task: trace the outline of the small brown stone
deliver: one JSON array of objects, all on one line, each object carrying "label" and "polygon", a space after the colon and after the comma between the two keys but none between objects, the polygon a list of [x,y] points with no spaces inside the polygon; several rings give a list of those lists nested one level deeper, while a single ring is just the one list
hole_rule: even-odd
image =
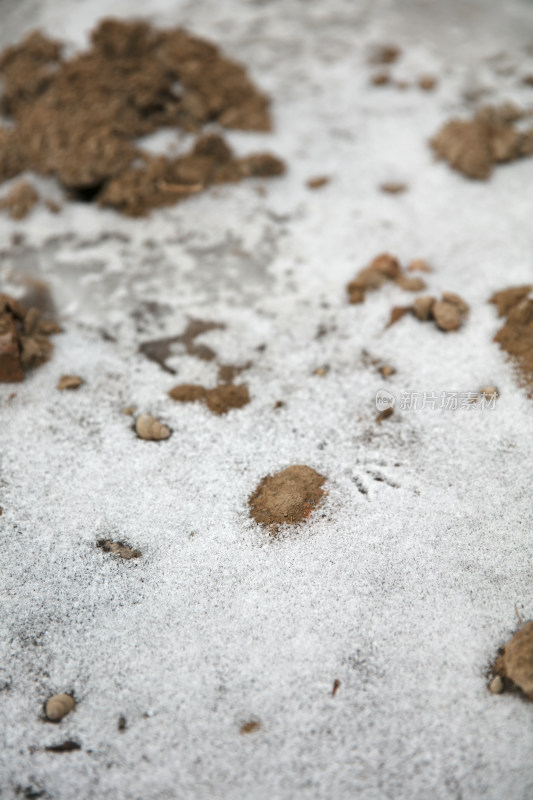
[{"label": "small brown stone", "polygon": [[449,332],[457,330],[460,328],[462,323],[461,312],[458,306],[449,302],[443,301],[436,301],[433,306],[432,311],[433,317],[438,327],[445,332]]},{"label": "small brown stone", "polygon": [[178,402],[188,403],[189,402],[200,402],[205,400],[206,394],[206,390],[202,385],[184,384],[176,386],[168,392],[169,396],[174,400]]},{"label": "small brown stone", "polygon": [[78,376],[72,375],[63,375],[58,382],[57,389],[61,391],[66,390],[75,390],[79,388],[84,382],[82,378]]},{"label": "small brown stone", "polygon": [[261,723],[257,720],[251,720],[242,724],[240,728],[240,734],[245,735],[253,733],[258,731],[261,727]]},{"label": "small brown stone", "polygon": [[206,391],[206,402],[209,409],[215,414],[222,415],[233,409],[237,409],[242,407],[250,402],[250,398],[248,389],[246,385],[222,385]]},{"label": "small brown stone", "polygon": [[381,411],[376,418],[376,422],[380,425],[383,421],[389,418],[393,415],[394,411],[393,407],[389,406]]},{"label": "small brown stone", "polygon": [[416,271],[424,272],[428,273],[432,271],[428,263],[423,259],[414,259],[408,264],[407,270],[411,272]]},{"label": "small brown stone", "polygon": [[409,291],[416,292],[424,290],[426,288],[426,284],[421,278],[415,277],[409,277],[404,275],[400,275],[396,280],[396,284],[405,291]]},{"label": "small brown stone", "polygon": [[369,267],[370,270],[376,271],[383,275],[387,278],[393,280],[397,280],[401,274],[401,270],[399,262],[395,257],[387,253],[383,253],[374,258]]},{"label": "small brown stone", "polygon": [[369,62],[373,64],[391,64],[397,61],[401,53],[400,47],[392,44],[382,44],[373,46],[369,58]]},{"label": "small brown stone", "polygon": [[413,305],[413,312],[418,319],[425,322],[431,318],[434,305],[436,301],[434,297],[430,296],[420,296],[415,299]]},{"label": "small brown stone", "polygon": [[307,187],[310,189],[317,189],[321,188],[326,185],[330,182],[330,178],[327,176],[321,176],[319,177],[312,178],[307,181]]},{"label": "small brown stone", "polygon": [[383,378],[387,378],[391,376],[396,373],[396,372],[395,368],[389,365],[384,365],[379,368],[379,371]]},{"label": "small brown stone", "polygon": [[522,627],[511,639],[505,646],[502,660],[502,664],[505,677],[512,681],[528,698],[533,699],[533,622],[529,622]]},{"label": "small brown stone", "polygon": [[450,292],[443,292],[442,297],[443,301],[450,303],[457,306],[463,314],[469,313],[469,306],[458,294]]},{"label": "small brown stone", "polygon": [[382,192],[394,195],[406,192],[408,187],[405,183],[397,182],[385,182],[380,185],[380,189]]},{"label": "small brown stone", "polygon": [[431,91],[435,89],[437,85],[437,81],[436,77],[429,75],[421,75],[418,80],[418,84],[421,89],[425,91]]},{"label": "small brown stone", "polygon": [[390,72],[384,70],[374,74],[371,78],[371,83],[375,86],[381,87],[389,84],[391,80]]}]

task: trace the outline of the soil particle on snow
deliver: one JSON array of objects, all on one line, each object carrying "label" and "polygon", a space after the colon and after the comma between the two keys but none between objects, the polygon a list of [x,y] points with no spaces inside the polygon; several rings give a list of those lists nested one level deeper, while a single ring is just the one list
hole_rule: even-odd
[{"label": "soil particle on snow", "polygon": [[389,406],[381,411],[376,418],[376,422],[380,425],[383,421],[389,418],[393,415],[394,411],[393,407]]},{"label": "soil particle on snow", "polygon": [[502,681],[502,689],[517,687],[529,699],[533,700],[533,621],[525,624],[510,640],[503,648],[494,665],[493,671]]},{"label": "soil particle on snow", "polygon": [[414,272],[418,271],[428,273],[432,271],[427,261],[423,259],[413,259],[409,264],[407,268],[407,272]]},{"label": "soil particle on snow", "polygon": [[54,722],[58,722],[62,719],[74,709],[76,704],[73,697],[67,694],[60,694],[50,697],[46,704],[45,711],[47,719]]},{"label": "soil particle on snow", "polygon": [[15,220],[20,220],[25,218],[31,211],[37,203],[39,199],[38,193],[32,185],[26,181],[20,181],[12,187],[7,195],[0,200],[0,210],[7,210],[11,218]]},{"label": "soil particle on snow", "polygon": [[356,277],[347,285],[348,299],[350,304],[356,304],[364,301],[366,292],[381,288],[388,281],[395,282],[399,287],[407,291],[422,291],[425,287],[425,283],[419,278],[413,278],[404,274],[397,258],[387,253],[382,253],[373,259],[369,266],[361,270]]},{"label": "soil particle on snow", "polygon": [[396,45],[389,43],[377,44],[372,47],[368,59],[369,63],[374,65],[391,64],[397,61],[401,54],[401,49]]},{"label": "soil particle on snow", "polygon": [[401,194],[406,192],[408,188],[406,184],[399,182],[390,181],[380,184],[380,190],[385,193],[393,195]]},{"label": "soil particle on snow", "polygon": [[370,80],[373,86],[381,87],[388,85],[391,81],[391,77],[390,73],[386,70],[382,70],[372,75]]},{"label": "soil particle on snow", "polygon": [[421,75],[418,80],[418,85],[422,90],[427,91],[433,91],[436,87],[438,83],[437,78],[431,75]]},{"label": "soil particle on snow", "polygon": [[256,720],[251,720],[246,722],[241,725],[239,730],[240,734],[244,735],[253,733],[258,731],[261,727],[260,721]]},{"label": "soil particle on snow", "polygon": [[313,190],[322,188],[330,182],[330,178],[327,176],[321,176],[319,177],[312,178],[307,181],[307,187]]},{"label": "soil particle on snow", "polygon": [[145,155],[133,141],[164,126],[200,133],[205,125],[215,122],[223,127],[265,132],[271,129],[268,98],[250,81],[243,66],[223,56],[215,45],[179,29],[159,30],[146,23],[106,19],[92,32],[90,49],[65,60],[62,56],[62,45],[36,32],[0,53],[0,77],[3,83],[0,112],[10,117],[11,128],[0,128],[0,183],[29,168],[43,175],[54,175],[65,188],[84,200],[110,206],[130,215],[141,215],[158,206],[170,205],[213,184],[257,176],[268,177],[284,172],[283,162],[267,153],[235,159],[222,137],[216,133],[200,137],[189,154],[175,159]]},{"label": "soil particle on snow", "polygon": [[187,354],[206,361],[212,361],[216,356],[216,352],[204,344],[198,344],[195,340],[200,335],[216,329],[220,330],[226,327],[221,323],[197,319],[190,319],[183,333],[178,335],[145,342],[139,346],[139,352],[156,363],[169,373],[175,374],[175,370],[168,366],[166,362],[172,354],[173,345],[182,343]]},{"label": "soil particle on snow", "polygon": [[43,320],[39,311],[34,308],[28,310],[20,303],[8,295],[0,294],[0,382],[19,382],[24,380],[24,371],[44,364],[51,357],[53,346],[49,338],[52,333],[58,332],[60,328],[53,322],[49,320]]},{"label": "soil particle on snow", "polygon": [[513,123],[522,117],[524,113],[509,103],[498,107],[487,106],[480,109],[472,120],[453,119],[444,124],[440,131],[429,141],[437,157],[446,160],[452,168],[462,173],[469,178],[483,180],[490,178],[494,165],[533,155],[533,128],[523,131],[514,127]]},{"label": "soil particle on snow", "polygon": [[76,751],[81,749],[81,745],[73,740],[68,740],[60,744],[47,746],[44,748],[47,752],[56,753],[64,753]]},{"label": "soil particle on snow", "polygon": [[57,385],[57,389],[61,391],[68,390],[75,390],[79,388],[83,383],[83,379],[81,377],[74,375],[63,375],[60,379]]},{"label": "soil particle on snow", "polygon": [[122,542],[115,542],[108,539],[102,539],[97,541],[97,546],[103,550],[104,552],[111,553],[118,556],[123,559],[128,560],[141,557],[141,552]]},{"label": "soil particle on snow", "polygon": [[222,415],[233,409],[239,409],[250,402],[250,397],[248,389],[246,385],[222,384],[212,389],[207,389],[201,385],[187,384],[179,384],[168,392],[169,396],[175,401],[184,403],[195,402],[204,402],[212,412],[218,415]]},{"label": "soil particle on snow", "polygon": [[275,528],[284,524],[296,524],[307,518],[315,507],[320,503],[324,495],[323,484],[327,479],[311,468],[303,465],[295,465],[273,475],[269,475],[263,478],[249,499],[250,514],[255,521],[263,525]]},{"label": "soil particle on snow", "polygon": [[494,294],[490,301],[498,308],[499,315],[507,318],[505,324],[495,335],[494,340],[510,355],[520,371],[522,381],[527,387],[533,388],[533,298],[529,296],[533,288],[532,286],[520,286],[501,291]]}]

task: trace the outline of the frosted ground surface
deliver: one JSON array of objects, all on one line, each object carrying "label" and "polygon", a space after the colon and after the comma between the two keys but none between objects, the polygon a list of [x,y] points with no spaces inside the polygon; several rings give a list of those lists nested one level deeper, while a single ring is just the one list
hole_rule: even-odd
[{"label": "frosted ground surface", "polygon": [[[229,134],[238,153],[268,148],[287,159],[290,173],[278,181],[219,188],[140,222],[71,202],[55,217],[42,206],[21,224],[0,216],[0,276],[4,290],[21,294],[23,276],[48,281],[64,326],[51,361],[18,386],[0,386],[1,728],[0,797],[42,797],[57,800],[277,799],[522,800],[533,797],[533,708],[514,696],[490,696],[484,675],[496,650],[518,627],[515,606],[524,619],[533,617],[531,528],[532,406],[492,337],[500,324],[487,300],[493,291],[533,279],[532,159],[498,169],[489,183],[470,182],[433,160],[425,141],[450,114],[472,112],[474,95],[491,103],[510,98],[533,107],[533,89],[521,85],[521,76],[533,70],[533,3],[401,3],[324,2],[115,2],[116,15],[147,14],[156,24],[183,24],[248,64],[256,81],[274,96],[274,135]],[[473,307],[462,331],[448,336],[409,317],[385,331],[391,306],[408,302],[409,295],[389,286],[359,306],[347,306],[344,285],[369,259],[383,250],[431,261],[430,292],[458,291]],[[201,338],[227,363],[254,362],[244,375],[253,398],[251,404],[220,419],[203,407],[175,405],[165,394],[177,382],[216,382],[216,367],[176,351],[170,362],[176,377],[136,353],[139,341],[183,331],[188,315],[227,324]],[[306,463],[328,476],[326,503],[301,530],[274,541],[250,521],[246,499],[263,475],[295,463]],[[12,43],[36,25],[78,47],[110,4],[102,2],[4,2],[0,44]],[[375,391],[474,391],[486,383],[496,383],[502,393],[494,411],[402,411],[376,426]],[[389,40],[405,49],[393,75],[411,81],[424,71],[441,77],[437,92],[370,88],[367,46]],[[153,412],[173,428],[173,438],[160,444],[137,440],[124,407]],[[74,692],[78,708],[57,727],[42,721],[42,704],[51,693]],[[143,551],[141,559],[124,563],[95,547],[103,537],[122,540]],[[62,373],[79,373],[87,383],[76,393],[60,393],[54,388]],[[406,181],[409,192],[392,198],[376,189],[383,180]],[[188,145],[171,132],[146,142],[151,147]],[[322,173],[332,176],[330,186],[311,193],[304,181]],[[78,752],[55,754],[43,749],[70,739],[82,745]],[[385,385],[370,358],[393,365],[398,371]],[[239,726],[255,718],[260,730],[241,736]],[[60,197],[53,183],[39,182],[45,196]],[[312,373],[326,363],[331,369],[323,378]],[[10,245],[15,231],[26,239]],[[128,729],[116,730],[122,714]]]}]

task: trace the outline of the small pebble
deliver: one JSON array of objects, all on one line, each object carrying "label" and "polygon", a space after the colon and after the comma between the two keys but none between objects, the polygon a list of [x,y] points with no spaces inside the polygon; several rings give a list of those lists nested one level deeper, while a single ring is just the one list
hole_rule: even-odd
[{"label": "small pebble", "polygon": [[75,702],[72,696],[65,694],[53,695],[47,702],[45,711],[47,718],[51,721],[57,722],[62,719],[75,708]]}]

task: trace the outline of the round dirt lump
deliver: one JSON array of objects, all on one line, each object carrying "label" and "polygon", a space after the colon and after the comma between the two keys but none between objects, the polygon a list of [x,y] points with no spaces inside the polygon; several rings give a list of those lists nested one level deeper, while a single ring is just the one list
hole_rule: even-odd
[{"label": "round dirt lump", "polygon": [[521,689],[528,698],[533,699],[533,620],[522,627],[512,638],[506,645],[503,655],[503,669],[505,676]]},{"label": "round dirt lump", "polygon": [[327,479],[308,466],[302,465],[294,465],[278,473],[263,478],[249,499],[250,513],[251,517],[263,525],[274,527],[285,524],[296,524],[307,518],[315,507],[320,503],[324,494],[322,486]]}]

